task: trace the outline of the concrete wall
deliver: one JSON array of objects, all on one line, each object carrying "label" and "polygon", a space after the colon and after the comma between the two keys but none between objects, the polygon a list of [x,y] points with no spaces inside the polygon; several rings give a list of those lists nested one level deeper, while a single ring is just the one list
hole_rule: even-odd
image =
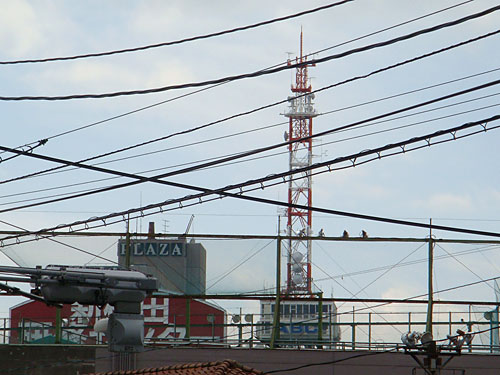
[{"label": "concrete wall", "polygon": [[[394,353],[380,353],[361,351],[333,351],[299,350],[237,349],[185,348],[181,349],[170,348],[168,349],[150,349],[143,353],[137,354],[135,358],[135,369],[147,368],[186,363],[214,361],[228,359],[232,359],[246,365],[262,371],[267,371],[292,368],[298,366],[335,361],[347,359],[336,364],[330,364],[311,366],[296,370],[284,372],[282,374],[307,375],[311,374],[324,375],[364,375],[368,374],[373,375],[411,375],[413,369],[417,368],[416,374],[424,374],[412,357],[402,352]],[[461,375],[465,370],[465,375],[498,375],[500,371],[500,355],[489,355],[465,354],[453,358],[441,373],[441,375]],[[102,372],[114,370],[110,359],[106,357],[106,349],[98,349],[96,354],[97,358],[102,358],[96,361],[96,371]],[[443,356],[444,361],[448,356]],[[358,356],[358,358],[346,359]]]},{"label": "concrete wall", "polygon": [[0,345],[0,374],[33,375],[70,375],[91,373],[95,371],[94,363],[96,356],[94,347],[76,347],[53,345]]},{"label": "concrete wall", "polygon": [[[312,374],[323,375],[387,375],[411,375],[413,369],[417,368],[416,374],[424,374],[412,357],[402,352],[394,353],[383,353],[359,351],[288,350],[207,348],[149,348],[146,352],[134,355],[111,353],[105,348],[53,345],[1,345],[0,350],[0,374],[39,375],[45,374],[58,375],[70,375],[110,371],[128,368],[133,369],[147,368],[186,363],[203,362],[231,359],[262,371],[283,370],[299,366],[309,365],[301,369],[284,372],[282,374],[307,375]],[[452,359],[440,375],[462,375],[465,369],[465,375],[496,375],[500,373],[500,355],[485,355],[465,353]],[[310,365],[342,360],[336,364]],[[444,360],[448,357],[443,355]]]}]

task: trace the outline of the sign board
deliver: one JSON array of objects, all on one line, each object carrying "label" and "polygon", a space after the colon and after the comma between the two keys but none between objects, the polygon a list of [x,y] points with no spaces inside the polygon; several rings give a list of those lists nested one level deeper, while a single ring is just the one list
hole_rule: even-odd
[{"label": "sign board", "polygon": [[[170,256],[179,257],[186,256],[186,246],[184,242],[169,242],[147,241],[131,241],[130,246],[131,256],[142,256],[153,257],[160,256],[165,257]],[[122,240],[123,241],[119,241],[118,248],[118,256],[126,256],[126,242]]]}]

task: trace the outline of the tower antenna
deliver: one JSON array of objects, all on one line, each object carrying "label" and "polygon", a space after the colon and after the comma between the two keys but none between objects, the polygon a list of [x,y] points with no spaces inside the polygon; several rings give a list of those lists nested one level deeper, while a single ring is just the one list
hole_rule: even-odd
[{"label": "tower antenna", "polygon": [[[312,131],[313,119],[317,114],[314,108],[314,97],[308,76],[308,66],[315,66],[307,63],[307,57],[303,53],[303,33],[301,28],[300,39],[300,55],[295,58],[295,63],[302,64],[296,68],[295,83],[291,85],[292,96],[288,97],[289,107],[284,115],[289,119],[288,141],[297,141],[288,145],[289,157],[289,170],[293,172],[294,169],[312,166]],[[308,209],[299,209],[289,206],[287,210],[287,236],[306,237],[302,239],[288,239],[287,244],[287,293],[303,293],[312,294],[311,256],[312,242],[309,238],[312,233],[312,211]],[[288,204],[312,207],[312,180],[311,171],[290,175],[288,182]],[[291,65],[293,61],[289,60],[287,64]]]}]

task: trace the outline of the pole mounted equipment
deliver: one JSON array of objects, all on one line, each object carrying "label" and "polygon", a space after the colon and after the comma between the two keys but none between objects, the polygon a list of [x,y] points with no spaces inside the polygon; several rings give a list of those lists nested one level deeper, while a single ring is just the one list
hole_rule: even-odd
[{"label": "pole mounted equipment", "polygon": [[138,352],[143,350],[144,338],[144,317],[141,312],[141,304],[148,295],[158,290],[157,279],[139,272],[121,269],[117,267],[90,267],[55,265],[50,265],[43,269],[39,266],[35,268],[12,267],[0,266],[0,273],[16,274],[28,276],[28,278],[18,278],[18,281],[34,283],[32,294],[40,296],[46,304],[72,304],[76,302],[81,304],[102,306],[108,304],[114,307],[114,312],[110,314],[106,332],[110,351],[125,352]]}]

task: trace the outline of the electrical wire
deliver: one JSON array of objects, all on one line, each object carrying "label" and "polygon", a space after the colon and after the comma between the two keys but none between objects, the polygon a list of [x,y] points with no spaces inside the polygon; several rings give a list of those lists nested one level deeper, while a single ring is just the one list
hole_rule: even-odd
[{"label": "electrical wire", "polygon": [[[202,198],[214,194],[268,204],[290,207],[355,218],[416,227],[457,232],[462,233],[500,237],[500,233],[482,231],[438,225],[432,225],[398,219],[394,219],[362,214],[294,204],[251,196],[243,195],[242,187],[253,185],[260,185],[254,189],[264,188],[263,182],[279,179],[284,180],[274,184],[287,183],[285,177],[325,166],[329,167],[326,171],[331,171],[331,165],[345,161],[350,161],[354,167],[358,158],[373,154],[378,154],[371,161],[394,155],[459,139],[490,130],[485,126],[490,122],[500,119],[500,115],[440,131],[382,147],[372,150],[366,150],[353,155],[315,164],[311,166],[268,176],[255,180],[251,180],[241,184],[227,186],[223,188],[213,190],[200,187],[158,180],[161,183],[194,190],[202,191],[202,193],[186,196],[182,198],[172,199],[163,202],[100,217],[91,218],[84,221],[78,221],[71,224],[61,224],[54,229],[68,228],[74,232],[73,226],[84,225],[86,230],[91,227],[87,224],[102,221],[104,226],[109,225],[110,218],[123,217],[116,222],[121,222],[125,216],[134,213],[139,213],[141,217],[145,216],[144,211],[159,208],[159,212],[164,212],[165,205],[180,204],[175,209],[186,207],[181,203],[190,200],[196,200],[192,205],[203,203]],[[456,132],[476,126],[482,126],[481,130],[465,135],[457,136]],[[451,133],[452,138],[431,143],[431,139]],[[4,240],[15,238],[17,244],[22,235],[0,238],[0,247],[5,245]],[[408,150],[405,146],[419,142],[426,142],[426,144]],[[395,152],[382,156],[381,152],[399,147],[401,152]],[[241,193],[229,193],[228,190],[241,189]],[[357,165],[363,164],[369,161],[357,162]],[[40,233],[49,230],[44,228]],[[0,211],[5,212],[16,208]]]},{"label": "electrical wire", "polygon": [[[90,165],[101,165],[153,155],[164,152],[207,143],[219,140],[269,129],[275,127],[286,124],[289,122],[282,122],[235,133],[180,145],[167,148],[109,160]],[[350,131],[400,119],[410,117],[443,109],[488,98],[494,97],[500,95],[500,93],[495,93],[480,97],[466,100],[430,109],[375,122],[344,130],[339,132]],[[462,114],[489,108],[499,105],[500,104],[495,104],[486,106],[432,119],[430,119],[408,125],[396,127],[389,129],[337,140],[330,142],[322,143],[321,146],[343,142],[349,140],[357,139],[368,136],[387,132],[441,119],[448,118]],[[215,160],[219,158],[232,156],[237,154],[227,154],[223,156],[213,157],[168,167],[169,168],[179,167],[185,165],[196,164],[204,161]],[[344,109],[362,106],[366,103],[325,112],[317,115],[317,117],[328,115]],[[65,168],[58,171],[43,173],[36,176],[46,176],[52,174],[75,170],[78,168]],[[280,152],[268,156],[274,156],[284,154],[287,152]],[[249,160],[255,160],[258,158],[248,159]]]},{"label": "electrical wire", "polygon": [[[369,269],[347,273],[339,275],[333,276],[333,278],[338,278],[349,277],[366,274],[383,270],[391,268],[396,268],[408,266],[427,262],[429,260],[426,258],[424,259],[420,259],[408,262],[401,263],[397,265],[393,264],[391,265],[387,265]],[[479,248],[479,249],[466,250],[452,254],[455,256],[461,256],[476,253],[481,253],[485,251],[489,251],[494,250],[500,247],[497,245],[490,245],[488,246]],[[445,259],[450,257],[450,255],[442,255],[434,257],[434,261],[435,260]],[[326,278],[322,279],[318,279],[315,281],[321,281],[330,280],[330,278]],[[268,289],[273,291],[273,288]]]},{"label": "electrical wire", "polygon": [[331,365],[342,362],[348,361],[353,359],[365,357],[370,356],[375,356],[389,353],[394,352],[398,350],[398,347],[388,350],[371,352],[354,355],[347,357],[329,361],[310,363],[305,364],[288,368],[282,369],[273,370],[264,372],[264,374],[269,374],[294,371],[306,368],[318,366],[322,366]]},{"label": "electrical wire", "polygon": [[[207,87],[169,99],[158,102],[117,115],[108,118],[59,133],[46,138],[51,139],[55,138],[98,125],[136,113],[176,100],[182,98],[207,90],[217,87],[226,83],[223,83]],[[471,2],[475,0],[468,0],[463,2],[414,18],[401,23],[390,26],[341,43],[323,49],[309,54],[304,57],[307,57],[318,54],[324,51],[329,50],[358,41],[377,34],[426,18],[463,5]],[[284,63],[279,63],[264,69],[263,70],[277,66],[279,66]]]},{"label": "electrical wire", "polygon": [[[383,272],[370,282],[367,284],[355,294],[352,296],[355,297],[379,280],[384,276],[386,275],[396,267],[402,263],[404,261],[414,254],[419,250],[425,245],[425,244],[426,243],[422,244],[405,256],[403,258]],[[341,305],[340,304],[339,308],[345,304],[345,303]]]},{"label": "electrical wire", "polygon": [[[355,294],[348,289],[343,285],[336,280],[334,279],[330,279],[333,281],[342,288],[354,297],[362,291],[364,291],[365,290],[360,288],[359,292]],[[399,333],[400,333],[401,335],[402,331],[398,329],[395,325],[391,324],[387,319],[380,314],[375,311],[373,311],[374,313],[380,317]],[[330,276],[329,273],[324,270],[319,266],[315,263],[311,262],[313,266],[314,266],[324,273],[325,275]],[[337,311],[342,307],[345,303],[337,307]],[[364,305],[369,308],[368,304],[364,302],[363,303]],[[361,329],[363,333],[365,333],[368,337],[368,335],[365,331]]]},{"label": "electrical wire", "polygon": [[[117,246],[118,242],[119,241],[115,241],[112,243],[99,253],[96,255],[100,255],[99,256],[103,254],[114,246]],[[87,266],[97,258],[95,257],[93,257],[93,258],[84,264],[84,266]]]},{"label": "electrical wire", "polygon": [[248,256],[246,256],[240,261],[222,274],[216,277],[217,280],[215,281],[209,286],[205,289],[209,290],[212,288],[241,266],[257,255],[266,248],[272,243],[275,241],[271,240]]},{"label": "electrical wire", "polygon": [[313,64],[319,64],[352,55],[358,53],[390,45],[417,37],[418,36],[430,33],[446,28],[455,26],[471,20],[477,19],[488,15],[496,11],[500,10],[500,6],[496,6],[486,10],[451,21],[420,30],[391,39],[357,48],[340,53],[308,61],[276,67],[271,69],[262,70],[219,78],[210,80],[186,83],[139,90],[120,91],[96,94],[75,94],[59,96],[0,96],[0,101],[55,101],[79,99],[94,99],[148,94],[195,87],[199,87],[234,81],[268,75]]},{"label": "electrical wire", "polygon": [[[90,252],[69,244],[63,242],[55,239],[48,236],[42,238],[48,239],[50,241],[79,252],[84,254],[93,256],[93,260],[97,258],[105,261],[110,263],[118,265],[116,261],[103,257],[99,254],[97,255]],[[5,221],[0,219],[0,223],[27,232],[27,229],[21,227]],[[13,259],[4,251],[0,245],[0,251],[5,255],[12,261],[17,264],[17,262]]]},{"label": "electrical wire", "polygon": [[[151,181],[172,176],[211,166],[266,151],[276,148],[286,146],[295,142],[325,135],[340,131],[346,129],[351,128],[380,119],[411,110],[453,97],[495,85],[500,83],[500,80],[481,85],[475,87],[450,94],[428,101],[396,110],[391,112],[376,116],[332,129],[327,130],[298,140],[280,143],[270,146],[238,154],[238,155],[225,158],[172,172],[157,175],[151,178],[142,177],[135,175],[92,166],[85,165],[79,162],[73,162],[30,153],[22,153],[22,151],[1,147],[0,150],[9,151],[18,154],[34,157],[44,160],[56,162],[65,166],[69,165],[101,172],[114,174],[120,176],[134,178],[136,181],[125,183],[112,188],[119,188],[130,186],[146,181]],[[0,184],[12,181],[16,179],[0,181]],[[111,188],[105,188],[99,191],[109,191]],[[162,183],[167,184],[164,180]],[[96,192],[90,192],[93,194]]]},{"label": "electrical wire", "polygon": [[[46,144],[48,140],[46,139],[42,139],[44,140],[39,140],[39,141],[24,145],[25,146],[16,147],[16,149],[18,149],[22,150],[26,152],[31,152],[35,149]],[[0,157],[0,163],[3,163],[9,160],[11,160],[21,155],[12,155],[12,156],[5,158]],[[6,152],[0,152],[0,155],[4,153]]]},{"label": "electrical wire", "polygon": [[[432,295],[446,292],[456,290],[463,288],[480,284],[485,283],[498,279],[498,276],[495,277],[478,281],[460,285],[447,288],[438,291],[434,291]],[[406,298],[402,300],[403,302],[407,300],[412,300],[423,297],[427,297],[429,293],[425,293],[415,296]],[[373,308],[386,306],[392,304],[392,302],[386,302],[384,303],[378,304],[370,307]],[[367,308],[359,308],[354,311],[357,312],[367,310]],[[336,315],[343,315],[350,314],[350,312],[343,313],[339,313]]]},{"label": "electrical wire", "polygon": [[[271,128],[288,123],[286,122],[281,122],[274,124],[268,125],[249,130],[209,139],[163,149],[111,160],[93,164],[91,165],[101,165],[159,153],[223,139]],[[413,90],[379,99],[366,102],[325,112],[318,115],[318,117],[348,109],[350,109],[365,105],[400,96],[439,86],[499,70],[500,68],[452,80],[423,88]],[[345,131],[353,130],[402,118],[416,115],[478,100],[491,97],[498,95],[498,93],[488,95],[428,110],[413,113],[413,114],[397,117],[387,120],[380,121],[344,130]],[[321,144],[325,145],[337,143],[404,128],[420,124],[424,122],[418,122],[412,124],[396,127],[389,129],[356,136],[337,140]],[[92,183],[115,179],[114,177],[60,186],[55,188],[39,189],[28,193],[33,193]],[[146,173],[183,166],[210,160],[216,160],[219,156],[187,163],[183,164],[179,164],[165,168],[161,168],[138,172],[139,173]],[[56,167],[48,170],[54,170],[51,172],[42,172],[31,177],[43,176],[75,170],[79,168],[74,168]],[[0,198],[3,198],[28,194],[27,192],[0,196]],[[450,115],[438,118],[425,120],[425,122],[434,121],[438,119],[448,118],[455,115]],[[266,156],[267,157],[285,154],[281,152]],[[261,159],[259,158],[253,158],[246,161]],[[229,154],[224,157],[232,156],[236,154]],[[223,165],[229,165],[235,163],[227,163]],[[23,201],[12,202],[19,203]]]},{"label": "electrical wire", "polygon": [[[358,139],[364,137],[396,130],[405,128],[441,119],[448,118],[461,114],[497,106],[498,104],[495,105],[483,107],[440,117],[396,127],[379,131],[341,139],[330,142],[324,143],[322,145],[332,144],[354,139]],[[26,192],[22,192],[1,196],[0,198],[4,198],[53,190],[99,182],[106,181],[119,178],[120,177],[113,177],[72,184]],[[359,128],[369,126],[406,117],[428,112],[486,98],[498,95],[498,93],[493,94],[456,103],[428,110],[418,112],[408,115],[401,116],[387,120],[380,121],[357,127]],[[93,191],[93,189],[86,189],[63,194],[52,195],[31,199],[19,200],[1,204],[0,205],[14,204],[50,198],[89,191]],[[218,157],[206,159],[178,165],[139,172],[140,173],[147,173],[201,162],[211,160],[216,160]],[[261,157],[248,159],[243,162],[245,162],[280,155],[287,152],[281,152]],[[58,173],[77,169],[79,168],[71,168],[52,173]],[[232,163],[225,163],[224,166],[234,164],[239,162],[234,162]],[[108,162],[94,164],[96,165],[100,165]],[[216,137],[219,139],[223,137]],[[226,157],[231,155],[225,155]]]},{"label": "electrical wire", "polygon": [[[85,159],[79,161],[80,163],[89,161],[114,154],[168,139],[176,136],[183,135],[209,127],[236,118],[247,115],[281,104],[287,103],[288,99],[267,105],[226,117],[209,123],[185,130],[174,133],[158,138],[116,150]],[[316,93],[360,79],[366,78],[372,75],[392,69],[448,50],[500,33],[500,29],[498,31],[475,38],[438,50],[382,68],[360,76],[354,77],[313,91],[310,93]],[[338,131],[357,126],[364,122],[374,121],[380,118],[389,116],[426,105],[477,90],[498,84],[498,82],[494,81],[484,86],[477,86],[473,88],[430,101],[422,103],[418,105],[386,114],[381,117],[373,117],[362,122],[354,123],[344,127],[331,130],[331,132]],[[44,173],[50,172],[64,168],[66,166],[59,166],[53,168],[1,181],[0,184],[11,182],[35,176]],[[288,142],[277,144],[274,148],[288,145]],[[310,138],[328,134],[323,132],[311,136]],[[308,138],[304,138],[301,140],[307,140]]]},{"label": "electrical wire", "polygon": [[[398,349],[397,345],[396,347],[390,350],[384,351],[379,351],[367,353],[363,353],[359,355],[346,358],[339,360],[324,362],[312,363],[300,366],[309,366],[334,364],[330,362],[336,362],[343,361],[347,360],[361,356],[383,354],[387,352],[392,352]],[[67,361],[65,362],[61,362],[56,365],[52,364],[43,366],[37,365],[36,368],[41,367],[54,367],[63,365],[69,363],[73,364],[79,362],[84,362],[82,361]],[[15,371],[24,370],[36,367],[25,367],[27,368],[4,369],[4,371],[10,372]],[[266,373],[273,373],[287,371],[292,371],[297,368],[289,369],[271,370]],[[146,350],[146,351],[161,350],[168,350],[170,347],[155,347]],[[496,327],[490,328],[483,330],[472,332],[472,334],[478,334],[490,331]],[[95,359],[109,359],[110,357],[117,356],[117,354],[113,354],[97,358]],[[449,341],[449,337],[445,339],[440,339],[434,341],[438,342]],[[460,288],[465,286],[469,286],[471,284],[465,284],[465,285],[454,287],[456,288]],[[232,335],[227,335],[223,338],[225,338],[238,335],[234,334]],[[471,283],[474,284],[482,283],[482,281]],[[490,281],[496,278],[485,280],[486,281]],[[421,296],[413,297],[407,299],[416,298]],[[336,314],[336,315],[341,315],[345,313]],[[439,291],[435,293],[443,292]]]},{"label": "electrical wire", "polygon": [[[325,10],[354,1],[355,0],[344,0],[337,2],[328,4],[289,15],[275,18],[248,25],[225,30],[207,34],[185,38],[178,40],[153,44],[130,48],[94,53],[83,54],[70,56],[54,57],[38,59],[33,59],[6,61],[0,61],[0,65],[5,65],[41,63],[59,61],[75,60],[93,57],[100,57],[139,51],[168,46],[177,45],[189,42],[211,38],[246,30],[252,29],[295,18]],[[465,4],[462,3],[455,6]]]},{"label": "electrical wire", "polygon": [[[427,123],[481,110],[491,108],[500,105],[499,103],[452,114],[399,126],[391,128],[336,140],[329,142],[322,143],[322,146],[339,143],[347,141],[385,133]],[[47,188],[30,191],[19,192],[0,196],[0,199],[37,193],[40,192],[58,190],[70,187],[78,186],[119,179],[120,177],[105,178]],[[69,196],[75,194],[96,191],[91,188],[64,193],[48,195],[39,197],[6,202],[0,204],[2,206],[37,201],[50,198]],[[356,129],[399,119],[449,107],[460,104],[493,96],[500,95],[500,93],[493,94],[481,97],[432,109],[390,119],[376,122],[360,126]],[[229,157],[237,154],[226,155],[199,160],[176,165],[138,172],[141,174],[170,169],[218,159],[221,157]],[[258,157],[250,158],[238,161],[215,165],[209,168],[215,168],[238,164],[286,154],[288,151],[284,151]],[[77,168],[70,168],[61,170],[51,173],[59,173],[79,169]],[[104,162],[91,165],[100,165],[108,163]],[[37,175],[41,177],[46,175]]]},{"label": "electrical wire", "polygon": [[[128,173],[115,171],[95,166],[86,165],[79,162],[73,162],[51,157],[30,153],[22,153],[21,151],[0,146],[0,150],[7,151],[17,154],[21,154],[43,160],[55,162],[64,166],[73,166],[116,175],[135,179],[136,181],[121,184],[111,188],[105,188],[97,191],[108,191],[112,189],[127,187],[146,181],[152,181],[167,184],[173,184],[159,179],[173,176],[179,174],[184,173],[203,168],[245,157],[289,145],[299,141],[302,141],[329,134],[354,127],[418,108],[482,89],[500,84],[500,80],[496,80],[477,86],[413,105],[366,119],[321,132],[296,140],[284,142],[242,153],[238,155],[225,158],[172,172],[160,174],[153,177],[142,177]],[[0,184],[14,181],[32,176],[40,172],[7,180],[0,181]],[[171,186],[185,187],[185,185],[176,184]],[[58,169],[63,167],[59,165]],[[86,195],[91,193],[82,193]]]},{"label": "electrical wire", "polygon": [[[452,254],[445,249],[444,247],[437,243],[436,242],[436,246],[437,246],[444,251],[457,262],[460,264],[471,273],[478,278],[478,279],[483,280],[483,278],[475,272],[469,267],[464,263],[457,258]],[[496,289],[492,286],[488,284],[487,284],[491,289],[495,290]]]},{"label": "electrical wire", "polygon": [[[494,107],[500,105],[500,103],[451,114],[412,123],[355,136],[339,139],[329,142],[322,143],[323,146],[371,136],[411,127],[453,117],[460,115]],[[70,187],[80,186],[118,179],[122,177],[110,177],[104,178],[47,188],[8,194],[0,196],[0,199],[26,195],[42,192],[64,189]],[[2,206],[37,201],[58,197],[63,197],[75,194],[95,191],[95,188],[90,188],[64,193],[48,195],[39,197],[6,202],[0,204]],[[354,128],[344,130],[346,131],[391,121],[449,107],[460,104],[493,96],[500,95],[500,93],[497,93],[483,97],[469,100],[411,114],[371,123]],[[214,160],[224,157],[228,157],[238,155],[237,153],[203,159],[185,163],[138,172],[140,174],[162,171]],[[257,157],[249,158],[242,160],[215,165],[210,168],[215,168],[238,164],[277,156],[287,154],[287,151],[284,151]],[[37,177],[80,169],[79,168],[68,168],[53,172],[41,175],[37,175]],[[100,165],[105,164],[108,162],[103,162],[90,165]],[[203,168],[199,170],[206,170],[207,168]]]},{"label": "electrical wire", "polygon": [[[386,265],[357,271],[349,272],[342,270],[345,273],[323,278],[315,279],[315,282],[326,281],[336,279],[343,279],[346,277],[348,277],[355,281],[354,276],[369,274],[369,273],[386,270],[390,268],[396,268],[408,266],[428,262],[428,258],[423,258],[412,261],[404,262],[397,265],[395,264]],[[498,245],[489,245],[461,251],[452,254],[456,257],[475,253],[481,253],[488,251],[495,250],[500,248]],[[275,286],[271,286],[271,287],[263,289],[248,291],[247,294],[273,292],[276,288]],[[434,257],[434,260],[446,259],[450,257],[449,255],[439,255]],[[318,247],[318,242],[314,245]],[[357,283],[356,285],[361,289],[361,288]],[[325,251],[325,255],[329,253]]]}]

